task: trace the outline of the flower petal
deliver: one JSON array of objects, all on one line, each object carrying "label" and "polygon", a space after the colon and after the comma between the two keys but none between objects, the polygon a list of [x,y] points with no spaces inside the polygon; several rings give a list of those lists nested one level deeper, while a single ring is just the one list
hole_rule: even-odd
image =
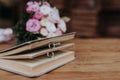
[{"label": "flower petal", "polygon": [[44,14],[42,15],[47,15],[51,12],[51,8],[50,7],[46,5],[42,5],[40,8],[40,12]]},{"label": "flower petal", "polygon": [[46,29],[50,32],[55,32],[56,31],[56,27],[54,23],[50,22],[47,22],[46,27]]},{"label": "flower petal", "polygon": [[58,29],[59,28],[63,31],[61,32],[66,32],[67,30],[66,24],[64,20],[62,19],[61,19],[58,25]]},{"label": "flower petal", "polygon": [[55,37],[58,36],[54,33],[49,33],[47,37],[48,38]]},{"label": "flower petal", "polygon": [[42,28],[40,31],[40,34],[43,36],[48,36],[48,32],[46,28]]},{"label": "flower petal", "polygon": [[26,31],[34,33],[38,32],[41,28],[41,26],[38,20],[34,19],[29,19],[26,24]]}]

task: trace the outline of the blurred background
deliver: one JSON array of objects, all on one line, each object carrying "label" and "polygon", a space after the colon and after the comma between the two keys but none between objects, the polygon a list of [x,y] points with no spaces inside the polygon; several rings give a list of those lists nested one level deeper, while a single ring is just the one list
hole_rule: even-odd
[{"label": "blurred background", "polygon": [[[63,16],[67,15],[67,16],[71,18],[71,21],[67,24],[68,28],[68,32],[73,32],[73,31],[77,32],[77,33],[76,37],[83,38],[120,38],[120,0],[50,0],[52,4],[53,4],[59,8],[62,15]],[[20,18],[20,14],[25,5],[26,2],[30,0],[0,0],[0,28],[2,28],[11,27],[15,25]]]}]

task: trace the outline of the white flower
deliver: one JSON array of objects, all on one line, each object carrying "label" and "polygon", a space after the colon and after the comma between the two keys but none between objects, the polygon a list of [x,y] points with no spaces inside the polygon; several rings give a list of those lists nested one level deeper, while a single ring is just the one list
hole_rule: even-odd
[{"label": "white flower", "polygon": [[47,18],[43,18],[40,22],[41,26],[46,26],[48,22],[49,22]]},{"label": "white flower", "polygon": [[13,30],[10,28],[6,28],[8,29],[0,29],[0,42],[6,42],[12,39],[13,37]]},{"label": "white flower", "polygon": [[0,35],[3,35],[4,29],[0,29]]},{"label": "white flower", "polygon": [[42,28],[40,31],[40,34],[43,36],[48,36],[48,32],[46,28]]},{"label": "white flower", "polygon": [[9,28],[7,29],[5,29],[3,33],[5,35],[12,35],[13,34],[13,30]]},{"label": "white flower", "polygon": [[6,42],[12,40],[12,35],[8,36],[4,36],[5,38],[4,42]]},{"label": "white flower", "polygon": [[50,7],[46,5],[42,5],[40,8],[40,12],[44,14],[42,15],[48,15],[51,11],[51,7]]},{"label": "white flower", "polygon": [[55,37],[58,36],[54,33],[49,33],[47,37],[48,38]]},{"label": "white flower", "polygon": [[61,36],[63,34],[61,30],[58,28],[57,29],[55,33],[57,36]]},{"label": "white flower", "polygon": [[57,28],[56,32],[52,33],[54,32],[49,33],[47,37],[48,38],[59,36],[61,36],[63,34],[61,30],[58,28]]},{"label": "white flower", "polygon": [[64,20],[62,19],[61,19],[58,25],[58,28],[60,28],[62,32],[66,32],[67,30],[66,24]]},{"label": "white flower", "polygon": [[62,18],[65,22],[69,22],[71,19],[70,18],[65,16],[66,17],[62,17]]},{"label": "white flower", "polygon": [[50,32],[55,32],[56,31],[56,27],[54,23],[50,22],[47,18],[45,18],[41,20],[40,23],[41,25],[46,27],[46,29]]},{"label": "white flower", "polygon": [[0,42],[4,42],[6,40],[5,37],[6,36],[0,35]]},{"label": "white flower", "polygon": [[46,29],[50,32],[55,32],[56,31],[56,27],[54,23],[50,22],[47,22],[46,27]]},{"label": "white flower", "polygon": [[58,23],[60,20],[59,10],[55,7],[53,8],[52,9],[48,17],[49,20],[54,23]]}]

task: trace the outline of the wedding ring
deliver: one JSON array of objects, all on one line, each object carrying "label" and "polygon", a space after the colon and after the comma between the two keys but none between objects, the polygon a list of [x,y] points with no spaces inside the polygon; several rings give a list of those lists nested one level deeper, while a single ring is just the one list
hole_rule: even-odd
[{"label": "wedding ring", "polygon": [[53,49],[53,51],[52,52],[48,52],[47,55],[47,57],[54,57],[55,56],[54,49],[56,46],[60,46],[62,44],[60,43],[54,43],[52,42],[48,44],[49,49]]},{"label": "wedding ring", "polygon": [[48,52],[47,55],[47,57],[54,57],[55,55],[55,53],[53,52]]},{"label": "wedding ring", "polygon": [[61,43],[52,43],[52,42],[48,44],[48,47],[51,49],[55,48],[57,46],[61,45]]}]

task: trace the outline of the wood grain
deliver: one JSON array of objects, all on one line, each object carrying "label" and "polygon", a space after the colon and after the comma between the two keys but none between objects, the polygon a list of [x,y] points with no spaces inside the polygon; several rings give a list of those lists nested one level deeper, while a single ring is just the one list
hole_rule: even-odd
[{"label": "wood grain", "polygon": [[[99,34],[96,32],[99,24],[98,18],[99,18],[98,16],[102,6],[100,0],[77,0],[75,1],[71,0],[70,6],[70,10],[69,10],[71,18],[72,19],[70,23],[69,24],[69,28],[68,28],[70,32],[77,32],[76,37],[88,37],[86,38],[93,37],[91,38],[95,37],[99,37]],[[68,9],[67,7],[66,11]]]},{"label": "wood grain", "polygon": [[[14,80],[18,79],[23,80],[114,80],[120,80],[120,39],[75,39],[68,42],[75,42],[76,44],[73,48],[69,48],[69,50],[75,50],[76,52],[76,60],[68,64],[49,73],[37,78],[28,78],[11,73],[4,71],[0,70],[0,80]],[[0,44],[0,47],[1,49],[4,44]]]}]

